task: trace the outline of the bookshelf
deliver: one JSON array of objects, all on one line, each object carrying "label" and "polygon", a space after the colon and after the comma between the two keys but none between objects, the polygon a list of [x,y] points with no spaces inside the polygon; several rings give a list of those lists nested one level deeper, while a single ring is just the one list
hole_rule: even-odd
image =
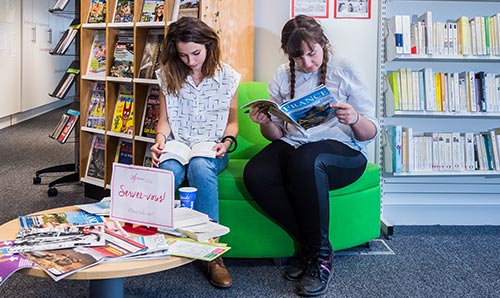
[{"label": "bookshelf", "polygon": [[[482,109],[480,103],[467,101],[470,90],[464,77],[459,77],[460,73],[473,73],[472,85],[479,91],[481,81],[476,78],[479,72],[491,73],[494,77],[500,75],[500,47],[494,53],[493,46],[500,46],[499,41],[492,36],[490,52],[479,52],[479,45],[485,49],[486,38],[479,39],[475,52],[461,53],[463,45],[453,25],[462,16],[467,16],[470,20],[477,16],[491,16],[500,11],[500,1],[489,0],[477,1],[386,0],[381,3],[380,21],[384,23],[381,46],[381,101],[379,107],[379,116],[383,131],[393,126],[408,128],[405,137],[412,134],[413,138],[402,138],[402,170],[394,172],[392,157],[397,150],[387,134],[382,135],[379,155],[381,166],[384,170],[382,176],[382,196],[384,217],[389,219],[395,224],[499,224],[498,214],[500,207],[500,168],[479,162],[480,157],[476,156],[473,169],[465,168],[466,150],[466,133],[480,134],[500,126],[500,109],[498,95],[490,92],[498,87],[499,78],[489,81],[486,90],[490,90],[487,99],[488,107]],[[389,23],[399,16],[409,15],[409,26],[403,26],[405,32],[409,32],[410,52],[397,47],[402,45],[395,42],[394,33],[400,33],[399,28]],[[432,144],[432,134],[454,133],[458,144],[451,147]],[[428,53],[425,25],[417,20],[427,12],[431,12],[433,26],[432,35],[433,46]],[[439,93],[445,101],[438,101],[436,79],[446,85]],[[432,69],[431,80],[426,81],[424,69]],[[390,83],[388,78],[392,78],[394,72],[399,72],[398,79]],[[451,161],[451,168],[442,166]],[[431,86],[435,89],[425,90],[425,86]],[[454,161],[459,161],[458,166],[454,167]],[[394,93],[395,85],[400,87]]]},{"label": "bookshelf", "polygon": [[[85,184],[85,195],[91,197],[101,197],[108,194],[112,172],[112,166],[120,140],[128,140],[132,142],[132,159],[134,165],[142,165],[147,149],[155,139],[141,136],[141,129],[146,99],[149,87],[157,84],[156,79],[139,78],[139,71],[148,35],[151,30],[163,30],[164,34],[168,25],[179,10],[179,0],[165,2],[163,21],[145,22],[141,18],[144,0],[134,0],[134,13],[133,22],[123,23],[113,23],[116,0],[106,0],[106,15],[105,22],[99,23],[89,23],[88,19],[91,0],[82,0],[80,10],[81,19],[80,50],[81,55],[80,64],[81,73],[80,88],[81,131],[80,136],[80,180]],[[232,66],[242,74],[242,81],[253,81],[253,1],[246,1],[199,0],[198,16],[217,31],[221,37],[224,61]],[[117,37],[122,30],[132,33],[133,38],[134,56],[133,61],[134,69],[133,78],[112,77],[110,73]],[[133,129],[130,133],[112,132],[113,115],[121,84],[131,84],[133,92],[133,110],[134,122]],[[105,122],[104,129],[91,128],[86,126],[92,90],[95,82],[101,82],[105,84]],[[95,135],[103,136],[105,145],[104,179],[86,179],[86,172],[92,140]],[[95,32],[101,32],[105,35],[106,69],[102,76],[88,75],[89,64]]]}]

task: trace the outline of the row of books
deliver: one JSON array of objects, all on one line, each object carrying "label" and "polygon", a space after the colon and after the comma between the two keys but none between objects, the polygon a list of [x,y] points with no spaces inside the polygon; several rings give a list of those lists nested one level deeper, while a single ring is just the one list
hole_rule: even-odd
[{"label": "row of books", "polygon": [[72,21],[72,22],[63,34],[56,45],[49,53],[53,55],[64,55],[75,38],[78,32],[81,25],[80,24],[80,20],[77,18]]},{"label": "row of books", "polygon": [[[170,20],[175,20],[182,16],[198,17],[199,11],[199,0],[169,0],[174,2],[171,17],[167,19],[165,15],[167,2],[160,0],[144,0],[141,12],[140,13],[140,22],[164,22]],[[113,12],[112,23],[130,23],[134,22],[134,1],[128,0],[117,0]],[[107,4],[106,0],[91,0],[88,18],[88,23],[106,23],[106,14]]]},{"label": "row of books", "polygon": [[442,72],[435,72],[430,68],[425,68],[418,70],[413,70],[409,68],[401,68],[388,74],[387,77],[390,88],[387,98],[387,111],[389,114],[393,111],[428,111],[465,113],[470,112],[500,112],[500,74],[495,74],[482,71],[474,71],[452,72],[448,73]]},{"label": "row of books", "polygon": [[61,117],[58,123],[54,129],[49,135],[50,138],[54,139],[63,144],[68,140],[69,136],[74,129],[79,118],[80,112],[72,109],[68,109]]},{"label": "row of books", "polygon": [[388,35],[386,39],[387,59],[392,60],[401,55],[421,55],[444,56],[480,56],[487,55],[500,56],[500,32],[499,27],[500,13],[496,13],[491,16],[461,16],[454,20],[437,21],[433,19],[432,12],[428,11],[420,15],[394,15],[386,21],[388,29]]},{"label": "row of books", "polygon": [[[135,111],[134,106],[133,85],[128,83],[121,83],[118,88],[119,89],[112,119],[110,130],[114,132],[128,134],[134,134]],[[160,103],[159,94],[159,89],[158,85],[149,85],[145,99],[140,131],[141,136],[149,138],[154,138],[156,134],[156,127],[159,117],[159,107]],[[92,89],[89,107],[85,126],[91,128],[101,130],[105,130],[105,83],[100,81],[95,81]]]},{"label": "row of books", "polygon": [[[134,78],[134,45],[133,30],[120,30],[117,35],[117,40],[114,46],[113,59],[110,69],[110,76],[122,78]],[[138,78],[149,79],[156,79],[155,71],[159,66],[160,51],[162,47],[164,39],[164,33],[163,29],[150,29],[146,41],[138,73]],[[106,76],[106,45],[105,30],[95,30],[93,41],[91,48],[88,66],[86,74],[94,78],[102,78]]]},{"label": "row of books", "polygon": [[49,96],[58,98],[63,99],[66,95],[77,79],[80,72],[80,62],[74,59],[68,67],[58,84],[55,88],[49,95]]},{"label": "row of books", "polygon": [[411,128],[398,125],[388,125],[386,129],[387,141],[384,159],[385,172],[397,173],[436,172],[493,171],[500,171],[500,128],[492,128],[485,132],[476,133],[468,132],[433,132],[417,133]]}]

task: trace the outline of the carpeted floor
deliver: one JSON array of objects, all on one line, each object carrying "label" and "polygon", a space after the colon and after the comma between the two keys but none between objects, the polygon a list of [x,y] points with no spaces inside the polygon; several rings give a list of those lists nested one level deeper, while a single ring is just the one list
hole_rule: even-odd
[{"label": "carpeted floor", "polygon": [[[442,298],[474,297],[481,298],[500,297],[500,226],[396,226],[391,240],[373,243],[375,252],[362,248],[338,253],[334,260],[335,268],[333,281],[325,297],[364,298],[368,297],[407,298],[431,297]],[[44,115],[11,127],[0,130],[0,189],[2,194],[0,214],[0,224],[10,220],[21,214],[72,204],[89,203],[94,201],[84,197],[82,186],[77,184],[58,186],[59,195],[55,197],[47,197],[47,183],[61,175],[53,174],[43,177],[41,185],[34,185],[32,180],[36,171],[42,168],[73,161],[73,143],[62,145],[47,137],[65,109],[59,109]],[[268,259],[226,259],[226,264],[232,272],[234,283],[231,288],[224,290],[215,289],[207,282],[199,263],[149,275],[127,278],[125,284],[125,292],[127,296],[156,298],[161,297],[296,297],[293,292],[295,284],[282,278],[284,267],[275,265]],[[67,280],[55,282],[50,279],[33,277],[15,273],[0,288],[0,298],[35,297],[39,298],[68,297],[75,298],[88,296],[88,282]]]}]

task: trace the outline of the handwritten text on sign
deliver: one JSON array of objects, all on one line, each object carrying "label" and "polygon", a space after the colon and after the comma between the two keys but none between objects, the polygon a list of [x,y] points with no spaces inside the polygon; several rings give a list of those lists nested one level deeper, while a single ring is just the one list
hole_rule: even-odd
[{"label": "handwritten text on sign", "polygon": [[114,163],[113,168],[111,186],[111,203],[110,218],[116,220],[153,227],[165,227],[169,228],[173,226],[174,184],[174,177],[172,172],[155,168]]}]

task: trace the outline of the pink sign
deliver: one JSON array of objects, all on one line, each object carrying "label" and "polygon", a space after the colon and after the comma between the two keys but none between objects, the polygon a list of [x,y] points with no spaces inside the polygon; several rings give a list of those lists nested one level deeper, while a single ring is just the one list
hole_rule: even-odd
[{"label": "pink sign", "polygon": [[165,228],[169,228],[173,227],[174,187],[174,176],[172,172],[156,168],[114,163],[113,167],[111,185],[111,199],[110,218],[128,223],[143,225],[148,227]]}]

